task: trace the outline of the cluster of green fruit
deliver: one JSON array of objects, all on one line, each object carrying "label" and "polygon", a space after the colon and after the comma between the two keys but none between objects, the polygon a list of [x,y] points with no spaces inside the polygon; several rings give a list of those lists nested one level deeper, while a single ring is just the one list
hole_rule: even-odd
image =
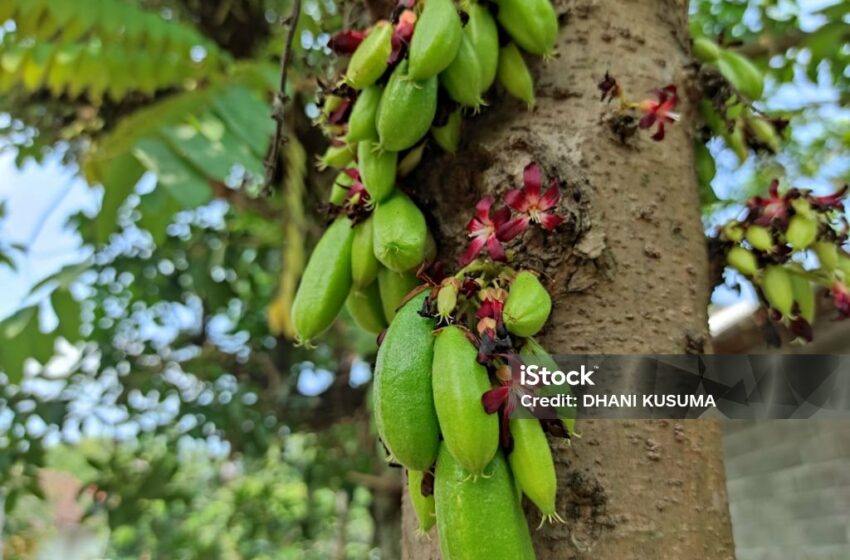
[{"label": "cluster of green fruit", "polygon": [[406,301],[382,339],[375,370],[373,404],[377,430],[392,460],[407,469],[410,496],[423,533],[437,525],[443,559],[535,558],[521,502],[523,492],[541,511],[545,520],[560,519],[556,511],[557,480],[554,462],[542,423],[538,419],[513,417],[517,396],[523,390],[505,355],[527,356],[537,363],[545,353],[532,337],[542,329],[552,309],[550,295],[534,274],[489,261],[475,261],[455,275],[444,279]]},{"label": "cluster of green fruit", "polygon": [[[811,326],[816,316],[816,297],[814,286],[819,285],[830,290],[841,318],[850,317],[850,255],[841,247],[848,242],[848,225],[843,202],[847,187],[835,194],[819,197],[806,190],[792,188],[780,195],[778,180],[770,185],[768,198],[756,197],[749,201],[746,217],[741,221],[732,221],[721,228],[720,237],[727,245],[727,261],[729,265],[751,280],[770,309],[774,311],[774,318],[788,324],[794,334],[811,341]],[[811,258],[816,256],[816,267]]]},{"label": "cluster of green fruit", "polygon": [[693,51],[696,58],[705,64],[716,69],[731,88],[711,84],[706,98],[700,100],[700,110],[704,121],[713,134],[724,138],[728,147],[733,150],[741,162],[747,159],[749,149],[765,149],[774,153],[779,150],[786,121],[767,117],[752,108],[751,102],[761,99],[764,91],[764,75],[750,60],[733,50],[724,48],[703,36],[693,40]]}]

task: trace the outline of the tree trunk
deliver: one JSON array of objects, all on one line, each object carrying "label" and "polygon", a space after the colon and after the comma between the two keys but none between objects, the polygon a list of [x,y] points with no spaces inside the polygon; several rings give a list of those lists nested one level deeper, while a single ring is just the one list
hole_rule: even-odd
[{"label": "tree trunk", "polygon": [[[562,206],[570,220],[554,240],[529,231],[517,256],[518,263],[542,272],[554,299],[554,312],[542,342],[552,353],[682,353],[703,351],[707,340],[708,267],[705,240],[701,223],[691,141],[693,109],[689,100],[687,0],[575,0],[556,4],[563,18],[557,58],[536,64],[538,104],[532,113],[509,99],[492,100],[492,107],[468,126],[465,148],[458,156],[440,156],[413,178],[413,194],[428,212],[441,247],[453,249],[443,257],[454,259],[466,244],[464,227],[475,202],[485,193],[500,195],[520,180],[522,168],[531,160],[540,162],[547,177],[558,176],[566,181]],[[724,479],[720,429],[709,421],[580,421],[580,437],[570,446],[554,445],[559,478],[558,510],[568,523],[547,526],[533,533],[538,560],[585,558],[603,560],[652,559],[731,559],[734,555]],[[608,69],[631,97],[641,98],[671,82],[679,85],[683,121],[670,127],[663,142],[653,142],[644,131],[622,143],[608,123],[616,105],[601,103],[596,85]],[[403,550],[405,560],[439,559],[436,533],[421,541],[414,534],[415,521],[405,497]],[[526,508],[531,526],[536,527],[541,516],[531,507]]]}]

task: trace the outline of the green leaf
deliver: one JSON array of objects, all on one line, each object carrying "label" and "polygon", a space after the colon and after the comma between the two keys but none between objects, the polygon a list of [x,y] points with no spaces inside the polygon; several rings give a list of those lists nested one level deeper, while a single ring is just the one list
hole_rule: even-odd
[{"label": "green leaf", "polygon": [[209,185],[202,175],[176,154],[163,141],[147,138],[139,141],[133,152],[140,162],[149,170],[157,174],[158,180],[158,188],[164,188],[183,208],[190,209],[195,208],[209,201],[213,195]]},{"label": "green leaf", "polygon": [[240,86],[223,89],[221,93],[213,98],[212,104],[215,111],[234,133],[238,135],[251,149],[258,158],[264,158],[274,130],[274,124],[271,118],[271,107],[260,99],[249,90]]},{"label": "green leaf", "polygon": [[106,243],[112,233],[116,231],[118,212],[141,178],[144,174],[145,169],[135,156],[128,152],[106,164],[106,169],[99,174],[102,178],[102,183],[104,190],[104,195],[100,211],[94,219],[94,240],[98,243]]},{"label": "green leaf", "polygon": [[67,289],[80,275],[91,267],[91,263],[87,260],[82,262],[65,266],[55,273],[48,276],[37,283],[31,288],[30,293],[35,293],[49,284],[55,282],[59,288]]},{"label": "green leaf", "polygon": [[80,339],[80,327],[81,323],[80,314],[80,304],[73,297],[69,290],[61,288],[54,291],[51,297],[51,302],[53,309],[57,316],[58,322],[56,333],[62,336],[70,342],[74,342]]}]

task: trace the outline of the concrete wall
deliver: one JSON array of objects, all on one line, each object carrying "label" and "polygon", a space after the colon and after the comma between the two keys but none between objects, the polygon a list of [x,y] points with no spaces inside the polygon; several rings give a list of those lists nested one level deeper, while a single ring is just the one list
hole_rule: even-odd
[{"label": "concrete wall", "polygon": [[783,420],[755,422],[730,422],[726,424],[724,441],[728,491],[738,560],[850,560],[850,421]]}]

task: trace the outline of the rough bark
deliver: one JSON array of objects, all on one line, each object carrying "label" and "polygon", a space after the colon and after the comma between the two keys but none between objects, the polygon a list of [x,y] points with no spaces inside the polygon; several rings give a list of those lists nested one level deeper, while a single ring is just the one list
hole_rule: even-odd
[{"label": "rough bark", "polygon": [[[543,272],[556,307],[543,341],[552,353],[684,353],[704,350],[707,333],[708,270],[706,248],[700,217],[691,146],[688,61],[687,0],[577,0],[558,4],[564,20],[556,59],[536,65],[539,102],[531,114],[508,99],[493,99],[492,107],[467,128],[465,149],[456,157],[441,156],[414,178],[414,195],[428,211],[441,246],[459,252],[465,244],[463,227],[476,200],[484,193],[500,194],[518,182],[523,166],[531,160],[540,162],[548,176],[557,175],[567,180],[561,210],[571,219],[556,241],[526,232],[518,262]],[[578,424],[582,436],[570,447],[554,446],[559,476],[558,510],[568,523],[545,527],[533,534],[538,559],[733,559],[732,536],[728,512],[719,428],[711,422],[648,422],[588,421]],[[654,143],[642,132],[622,144],[608,124],[614,108],[600,102],[596,84],[608,69],[634,98],[672,82],[683,92],[683,122],[672,127],[663,143]],[[439,559],[436,533],[423,542],[414,536],[415,521],[405,498],[403,557],[408,560]],[[530,506],[527,513],[533,528],[539,523],[539,514]]]}]

